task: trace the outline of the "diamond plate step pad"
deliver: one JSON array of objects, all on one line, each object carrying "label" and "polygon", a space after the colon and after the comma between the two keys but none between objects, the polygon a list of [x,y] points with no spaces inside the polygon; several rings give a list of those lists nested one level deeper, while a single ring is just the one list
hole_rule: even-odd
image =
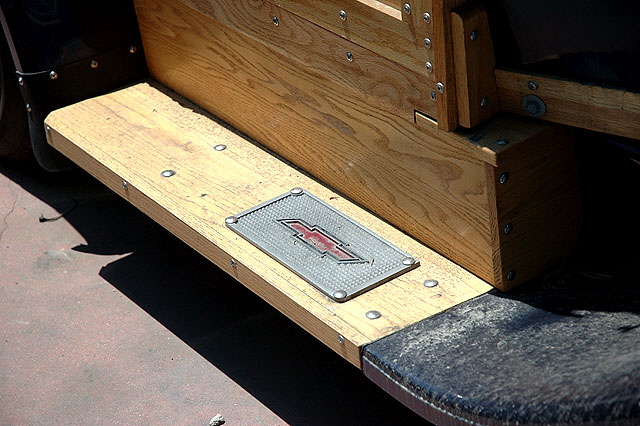
[{"label": "diamond plate step pad", "polygon": [[236,215],[226,219],[227,226],[314,286],[335,301],[343,302],[419,266],[419,262],[408,254],[311,194],[300,188],[294,188],[289,192]]}]

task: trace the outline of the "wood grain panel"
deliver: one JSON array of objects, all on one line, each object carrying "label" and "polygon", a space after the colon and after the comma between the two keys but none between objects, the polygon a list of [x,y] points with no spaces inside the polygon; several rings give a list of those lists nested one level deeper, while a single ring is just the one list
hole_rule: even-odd
[{"label": "wood grain panel", "polygon": [[[500,70],[495,71],[502,110],[523,115],[527,114],[522,104],[523,96],[528,95],[536,95],[546,104],[546,113],[542,119],[573,126],[626,137],[640,139],[640,94],[586,84],[578,82],[524,74]],[[529,87],[529,81],[536,81],[537,89],[532,91]]]},{"label": "wood grain panel", "polygon": [[[218,123],[202,110],[184,99],[161,88],[142,83],[108,95],[88,100],[53,112],[46,120],[50,144],[274,306],[302,327],[355,365],[360,367],[360,349],[364,345],[488,290],[490,286],[445,258],[258,147],[235,131]],[[304,188],[421,260],[420,267],[369,292],[344,303],[333,302],[297,276],[227,228],[223,219],[298,186]],[[371,309],[379,310],[383,316],[376,320],[368,320],[364,314]],[[440,286],[428,289],[422,284],[426,278],[439,279]],[[177,173],[170,178],[161,177],[161,171],[172,168]],[[214,150],[218,143],[228,147],[223,151]]]},{"label": "wood grain panel", "polygon": [[480,276],[493,279],[493,272],[484,163],[485,154],[466,139],[455,134],[418,128],[415,124],[403,122],[363,101],[343,87],[310,72],[284,55],[177,2],[166,0],[141,0],[136,2],[148,64],[153,76],[251,136],[399,227]]}]

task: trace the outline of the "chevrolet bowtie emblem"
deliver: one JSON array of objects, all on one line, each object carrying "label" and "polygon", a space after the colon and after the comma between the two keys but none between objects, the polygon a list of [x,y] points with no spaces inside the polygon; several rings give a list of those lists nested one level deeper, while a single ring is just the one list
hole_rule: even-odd
[{"label": "chevrolet bowtie emblem", "polygon": [[279,222],[295,231],[295,237],[314,249],[322,255],[329,255],[336,260],[340,262],[362,262],[365,261],[345,248],[345,244],[340,241],[318,226],[311,226],[302,220],[296,219],[277,220]]}]

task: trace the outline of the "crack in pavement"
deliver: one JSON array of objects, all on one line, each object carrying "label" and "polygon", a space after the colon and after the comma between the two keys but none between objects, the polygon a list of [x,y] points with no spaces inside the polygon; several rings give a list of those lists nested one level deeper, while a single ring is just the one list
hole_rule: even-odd
[{"label": "crack in pavement", "polygon": [[4,226],[0,232],[0,242],[2,239],[3,235],[8,228],[8,224],[7,220],[10,215],[14,212],[17,204],[18,199],[18,195],[14,193],[14,198],[11,209],[10,209],[8,213],[3,216],[3,220]]}]

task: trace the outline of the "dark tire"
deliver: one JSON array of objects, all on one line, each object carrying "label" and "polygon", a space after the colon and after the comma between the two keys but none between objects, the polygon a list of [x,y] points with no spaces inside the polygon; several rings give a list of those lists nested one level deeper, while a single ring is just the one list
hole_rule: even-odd
[{"label": "dark tire", "polygon": [[29,137],[27,116],[27,112],[21,95],[15,71],[7,42],[0,30],[0,157],[15,160],[27,160],[33,158],[32,149]]}]

